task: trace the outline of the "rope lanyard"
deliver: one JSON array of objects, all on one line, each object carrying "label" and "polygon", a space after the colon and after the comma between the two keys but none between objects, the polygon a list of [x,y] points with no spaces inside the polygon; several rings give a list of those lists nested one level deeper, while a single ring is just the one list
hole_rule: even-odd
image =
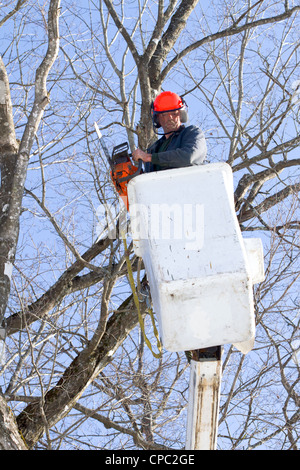
[{"label": "rope lanyard", "polygon": [[159,351],[157,354],[153,350],[150,342],[146,335],[145,331],[143,318],[140,309],[140,304],[135,285],[132,269],[131,263],[129,257],[126,239],[124,235],[122,238],[124,246],[125,252],[125,258],[127,266],[129,280],[132,292],[135,305],[138,313],[138,317],[140,326],[145,342],[150,350],[152,354],[155,358],[162,358],[162,346],[160,341],[158,332],[155,324],[154,315],[152,309],[148,308],[147,310],[150,315],[154,333],[157,343],[157,347]]}]

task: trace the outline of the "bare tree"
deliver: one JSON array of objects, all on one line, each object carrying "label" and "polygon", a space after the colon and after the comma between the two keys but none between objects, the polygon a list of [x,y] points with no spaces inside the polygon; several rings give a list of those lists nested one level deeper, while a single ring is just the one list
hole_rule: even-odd
[{"label": "bare tree", "polygon": [[[195,1],[146,2],[133,4],[104,1],[60,5],[59,1],[51,0],[48,4],[48,20],[43,7],[22,2],[7,10],[1,24],[3,28],[14,21],[13,34],[8,35],[2,52],[0,84],[1,100],[0,162],[1,166],[0,213],[0,297],[2,326],[6,336],[6,358],[2,366],[1,416],[8,413],[7,400],[15,415],[6,430],[2,419],[0,434],[11,439],[7,448],[74,448],[124,448],[163,449],[183,447],[189,368],[184,354],[165,354],[159,359],[153,359],[138,328],[138,317],[128,282],[124,249],[118,238],[111,239],[105,230],[104,203],[115,208],[116,198],[109,181],[107,164],[93,127],[95,119],[105,135],[107,147],[127,138],[132,149],[137,144],[145,148],[153,138],[149,104],[160,89],[175,88],[195,105],[190,107],[191,117],[204,129],[209,145],[209,161],[226,161],[231,165],[235,178],[235,196],[238,219],[245,233],[260,232],[266,247],[266,281],[256,288],[257,339],[255,349],[245,357],[228,345],[224,352],[219,446],[223,448],[297,448],[299,398],[295,392],[300,370],[297,360],[297,283],[299,274],[298,205],[299,85],[296,73],[299,66],[298,6],[291,1],[211,2],[207,10]],[[144,273],[141,261],[130,255],[137,286],[141,284]],[[148,333],[151,329],[146,302],[141,297],[141,307]],[[40,33],[32,39],[33,24]]]},{"label": "bare tree", "polygon": [[[35,95],[31,110],[20,143],[16,139],[8,76],[2,58],[0,62],[1,103],[0,107],[1,119],[0,147],[1,179],[0,208],[1,212],[0,241],[0,312],[1,324],[3,321],[9,296],[12,271],[12,267],[15,260],[16,249],[18,241],[19,225],[24,187],[29,159],[33,142],[46,106],[49,100],[46,83],[49,72],[57,56],[59,48],[58,20],[60,0],[52,0],[49,7],[48,24],[48,48],[44,58],[36,72],[35,83]],[[3,20],[2,24],[25,3],[19,1],[13,11],[7,14]]]}]

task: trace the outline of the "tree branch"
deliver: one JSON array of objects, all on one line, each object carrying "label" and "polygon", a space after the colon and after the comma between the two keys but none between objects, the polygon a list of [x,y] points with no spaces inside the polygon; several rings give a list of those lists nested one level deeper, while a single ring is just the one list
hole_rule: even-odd
[{"label": "tree branch", "polygon": [[133,430],[120,425],[116,423],[110,419],[104,416],[99,414],[96,410],[91,410],[78,403],[73,407],[88,417],[90,417],[96,420],[104,425],[106,429],[113,429],[121,433],[129,435],[132,437],[135,444],[145,450],[170,450],[171,448],[152,442],[148,442],[143,439],[141,434],[137,431],[133,431]]},{"label": "tree branch", "polygon": [[160,39],[149,63],[149,73],[152,89],[158,90],[163,80],[161,72],[161,69],[163,62],[177,40],[180,34],[185,27],[188,19],[198,2],[197,0],[182,0],[176,11],[173,15],[166,31]]},{"label": "tree branch", "polygon": [[[284,13],[274,16],[267,18],[262,18],[258,20],[248,23],[246,23],[238,27],[234,25],[221,31],[211,34],[195,42],[184,49],[179,53],[169,62],[161,73],[161,82],[163,82],[170,71],[176,64],[188,54],[194,50],[210,42],[212,42],[222,38],[227,37],[238,34],[244,31],[258,27],[264,25],[282,21],[291,17],[295,13],[300,10],[300,6],[296,6],[290,9],[286,9]],[[234,23],[236,24],[240,21],[238,20]]]},{"label": "tree branch", "polygon": [[[138,317],[135,309],[132,295],[126,299],[108,321],[106,330],[99,345],[96,350],[91,350],[89,345],[79,353],[66,370],[56,386],[46,393],[43,404],[39,402],[29,404],[20,414],[17,419],[18,426],[29,448],[32,448],[45,431],[45,416],[49,427],[51,427],[65,416],[74,406],[89,385],[106,366],[110,362],[113,355],[126,338],[130,332],[138,323]],[[144,305],[143,314],[146,312],[146,305]],[[43,406],[43,414],[41,411],[41,406]]]},{"label": "tree branch", "polygon": [[22,8],[27,1],[28,0],[18,0],[17,3],[17,4],[13,10],[12,10],[6,15],[5,16],[0,22],[0,27],[10,18],[18,11]]},{"label": "tree branch", "polygon": [[276,205],[281,201],[282,201],[289,196],[294,193],[298,193],[300,190],[300,183],[290,185],[275,194],[269,197],[264,199],[261,203],[256,206],[244,211],[238,215],[238,219],[241,223],[256,217],[262,213],[268,210],[272,207]]},{"label": "tree branch", "polygon": [[109,0],[104,0],[104,2],[116,26],[122,35],[128,46],[137,65],[139,65],[140,57],[138,53],[134,43],[132,39],[120,20],[116,11],[114,8],[113,3]]},{"label": "tree branch", "polygon": [[[1,168],[6,163],[5,172],[6,184],[1,186],[0,198],[4,190],[8,198],[4,213],[2,208],[1,213],[2,217],[0,229],[0,322],[1,324],[5,314],[8,298],[10,291],[10,281],[11,275],[19,233],[19,221],[22,203],[24,187],[26,177],[30,151],[45,108],[49,100],[46,88],[46,81],[51,68],[57,56],[59,44],[58,21],[60,0],[51,0],[48,17],[48,49],[44,59],[38,68],[36,73],[35,96],[33,107],[27,122],[18,153],[12,158],[11,151],[6,155],[1,155]],[[10,101],[8,82],[3,70],[3,63],[1,59],[0,66],[0,79],[5,80],[4,85],[0,82],[5,99],[0,108],[2,113],[2,105],[7,106],[7,123],[9,130],[4,132],[9,135],[11,140],[15,140],[14,133],[15,133]],[[9,143],[11,148],[13,146],[10,139]],[[8,163],[3,161],[8,159]]]},{"label": "tree branch", "polygon": [[[9,336],[21,330],[35,321],[44,318],[47,313],[52,309],[67,295],[82,287],[82,282],[78,288],[77,274],[85,267],[85,262],[89,262],[108,247],[111,241],[107,238],[97,242],[82,255],[81,259],[75,261],[61,276],[53,286],[36,301],[27,307],[25,311],[18,312],[7,318],[4,325],[7,329],[6,334]],[[101,271],[100,267],[99,270],[94,272],[93,283],[98,282],[104,277],[106,270]]]},{"label": "tree branch", "polygon": [[[237,211],[239,209],[244,200],[245,195],[251,186],[256,185],[260,187],[267,181],[277,176],[281,172],[285,169],[291,167],[300,165],[300,159],[292,159],[294,160],[281,161],[273,166],[255,174],[246,174],[242,176],[238,184],[234,194],[236,207]],[[252,197],[249,202],[254,199]]]}]

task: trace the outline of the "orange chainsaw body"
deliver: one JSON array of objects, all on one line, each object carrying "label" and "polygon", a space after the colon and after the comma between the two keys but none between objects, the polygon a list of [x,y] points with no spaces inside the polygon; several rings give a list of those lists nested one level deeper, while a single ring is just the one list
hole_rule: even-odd
[{"label": "orange chainsaw body", "polygon": [[128,211],[129,207],[127,192],[127,186],[129,181],[135,176],[141,173],[142,167],[142,161],[140,161],[137,167],[131,161],[130,157],[128,153],[128,143],[124,143],[117,146],[113,149],[111,160],[111,170],[110,175],[113,183],[119,195],[123,201]]},{"label": "orange chainsaw body", "polygon": [[115,168],[110,172],[111,178],[116,190],[126,206],[127,210],[129,210],[128,198],[127,193],[127,186],[132,176],[136,174],[139,168],[131,163],[130,158],[128,162],[116,164]]}]

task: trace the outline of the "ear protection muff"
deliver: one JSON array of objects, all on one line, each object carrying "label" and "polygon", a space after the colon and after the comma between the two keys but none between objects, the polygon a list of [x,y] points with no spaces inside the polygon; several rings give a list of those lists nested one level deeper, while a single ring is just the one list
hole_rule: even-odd
[{"label": "ear protection muff", "polygon": [[188,108],[186,103],[184,99],[181,97],[183,105],[183,106],[180,110],[180,118],[182,123],[186,123],[188,120]]}]

